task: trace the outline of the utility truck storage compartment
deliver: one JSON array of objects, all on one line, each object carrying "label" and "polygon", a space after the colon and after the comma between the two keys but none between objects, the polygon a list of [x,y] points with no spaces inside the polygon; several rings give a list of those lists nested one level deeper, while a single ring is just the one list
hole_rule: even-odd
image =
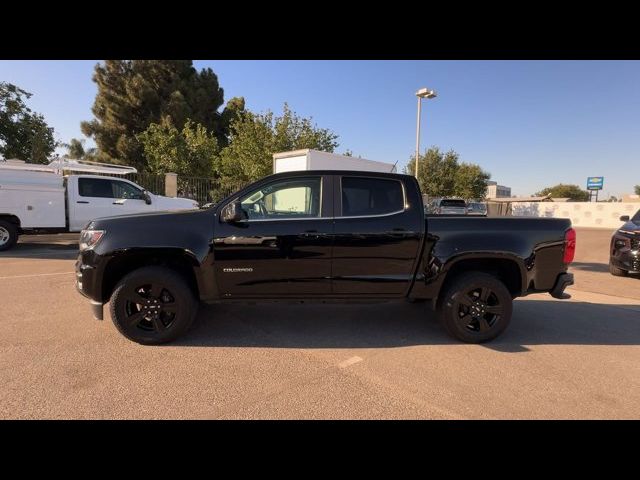
[{"label": "utility truck storage compartment", "polygon": [[376,161],[355,157],[325,152],[309,149],[298,150],[273,154],[273,173],[280,173],[292,171],[307,170],[348,170],[377,172],[396,173],[396,168],[395,164]]},{"label": "utility truck storage compartment", "polygon": [[57,175],[53,172],[37,171],[3,170],[0,173],[0,210],[13,213],[20,219],[22,228],[65,228],[65,196],[64,179],[61,175]]}]

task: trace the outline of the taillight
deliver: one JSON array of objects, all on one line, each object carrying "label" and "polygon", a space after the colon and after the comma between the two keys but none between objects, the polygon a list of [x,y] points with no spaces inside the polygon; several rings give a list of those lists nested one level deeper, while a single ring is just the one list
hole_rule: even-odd
[{"label": "taillight", "polygon": [[576,232],[573,228],[569,228],[565,233],[564,246],[564,253],[563,262],[566,264],[570,264],[574,260],[576,245]]}]

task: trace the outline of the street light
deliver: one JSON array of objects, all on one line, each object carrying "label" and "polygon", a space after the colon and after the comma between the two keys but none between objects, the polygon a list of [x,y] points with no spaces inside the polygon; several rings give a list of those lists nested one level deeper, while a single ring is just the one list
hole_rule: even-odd
[{"label": "street light", "polygon": [[421,100],[424,98],[428,99],[435,98],[437,95],[435,91],[427,88],[422,88],[415,93],[418,98],[417,122],[416,143],[416,147],[415,170],[415,177],[418,178],[419,149],[420,137],[421,108]]}]

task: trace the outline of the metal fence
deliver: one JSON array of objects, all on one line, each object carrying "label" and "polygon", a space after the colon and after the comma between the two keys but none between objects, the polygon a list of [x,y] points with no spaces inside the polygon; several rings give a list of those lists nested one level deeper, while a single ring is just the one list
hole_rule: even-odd
[{"label": "metal fence", "polygon": [[[124,178],[135,183],[152,193],[158,195],[165,195],[165,174],[140,173],[131,173],[129,174],[117,176],[117,178]],[[94,173],[94,175],[113,177],[116,177],[115,175],[107,173]]]},{"label": "metal fence", "polygon": [[[188,198],[198,201],[200,205],[217,202],[245,186],[247,182],[231,182],[227,181],[223,183],[218,179],[214,178],[200,177],[189,177],[177,175],[177,197]],[[141,173],[132,173],[120,176],[139,185],[150,192],[157,195],[165,195],[165,174]],[[104,176],[113,176],[105,173],[106,174],[97,174]]]},{"label": "metal fence", "polygon": [[177,179],[178,197],[190,198],[197,201],[202,205],[209,203],[214,203],[218,202],[224,198],[245,186],[245,182],[230,182],[221,183],[219,179],[202,177],[187,177],[179,175]]},{"label": "metal fence", "polygon": [[133,173],[123,176],[127,179],[139,185],[150,192],[157,195],[165,195],[165,175],[161,174],[145,173]]}]

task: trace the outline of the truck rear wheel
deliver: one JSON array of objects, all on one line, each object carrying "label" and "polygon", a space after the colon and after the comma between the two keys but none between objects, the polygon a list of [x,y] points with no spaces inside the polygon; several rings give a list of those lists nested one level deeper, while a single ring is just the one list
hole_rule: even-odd
[{"label": "truck rear wheel", "polygon": [[18,237],[18,229],[15,224],[5,220],[0,220],[0,251],[7,250],[11,248],[17,243]]},{"label": "truck rear wheel", "polygon": [[440,317],[445,328],[450,335],[466,343],[480,343],[492,340],[498,336],[506,329],[510,322],[512,314],[512,298],[510,292],[502,282],[492,275],[480,272],[469,272],[456,277],[452,284],[447,288],[442,299]]},{"label": "truck rear wheel", "polygon": [[138,269],[125,276],[117,285],[111,298],[110,311],[112,319],[117,329],[127,338],[138,343],[148,345],[162,344],[174,340],[187,332],[193,321],[197,312],[198,303],[192,291],[180,274],[168,268],[152,266]]}]

